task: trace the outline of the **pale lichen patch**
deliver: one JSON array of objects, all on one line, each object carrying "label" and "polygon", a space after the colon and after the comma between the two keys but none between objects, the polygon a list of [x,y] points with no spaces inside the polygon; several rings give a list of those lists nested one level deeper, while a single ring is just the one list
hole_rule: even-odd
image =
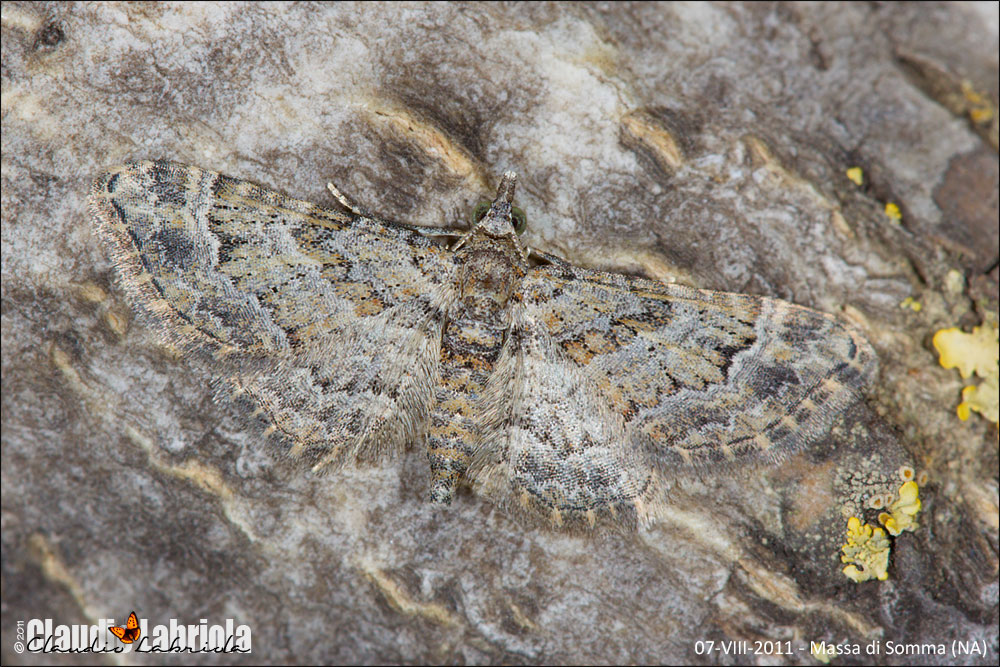
[{"label": "pale lichen patch", "polygon": [[[888,512],[884,512],[879,515],[879,520],[891,535],[897,536],[904,531],[914,531],[918,526],[915,517],[921,507],[917,483],[911,479],[903,484],[899,489],[898,497],[888,508]],[[912,469],[909,470],[912,476]]]},{"label": "pale lichen patch", "polygon": [[972,411],[976,411],[995,424],[1000,423],[1000,371],[998,367],[1000,334],[996,325],[984,323],[967,334],[955,327],[940,330],[933,336],[933,344],[939,355],[939,362],[943,368],[956,368],[964,380],[975,374],[983,380],[979,385],[967,385],[962,392],[962,401],[955,409],[960,419],[967,420]]},{"label": "pale lichen patch", "polygon": [[843,553],[841,561],[848,564],[841,570],[849,578],[856,582],[861,582],[873,579],[884,580],[888,578],[888,566],[890,551],[890,543],[882,528],[864,524],[856,517],[849,517],[847,531],[847,541],[842,548]]}]

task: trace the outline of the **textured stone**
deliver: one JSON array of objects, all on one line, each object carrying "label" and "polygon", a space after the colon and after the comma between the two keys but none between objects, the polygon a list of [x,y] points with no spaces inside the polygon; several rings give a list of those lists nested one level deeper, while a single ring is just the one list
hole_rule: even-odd
[{"label": "textured stone", "polygon": [[[35,617],[80,624],[136,612],[151,621],[235,618],[252,626],[256,661],[352,662],[736,662],[756,657],[698,655],[696,640],[787,640],[809,652],[808,640],[922,642],[979,639],[997,651],[997,435],[982,419],[956,420],[958,377],[936,365],[929,334],[996,307],[996,270],[980,257],[971,267],[959,252],[985,244],[965,235],[951,240],[938,197],[957,156],[976,155],[991,135],[914,83],[899,53],[931,61],[942,76],[967,80],[996,108],[997,5],[404,5],[51,5],[5,3],[3,29],[2,352],[3,662],[44,662],[12,651],[15,621]],[[232,403],[213,401],[210,363],[166,349],[125,303],[85,211],[89,183],[109,164],[160,156],[256,181],[300,199],[328,203],[327,180],[386,218],[451,227],[491,191],[504,168],[519,171],[519,203],[531,218],[525,242],[586,267],[637,273],[700,287],[782,298],[853,320],[875,344],[883,370],[867,401],[847,413],[826,441],[772,469],[721,478],[683,477],[670,492],[676,511],[650,531],[583,538],[524,526],[463,492],[447,510],[422,502],[429,482],[423,452],[411,450],[384,465],[313,477],[266,446]],[[840,573],[846,512],[903,464],[929,472],[919,530],[894,538],[888,581],[854,584]],[[965,271],[978,299],[943,289],[954,268]],[[996,202],[996,180],[974,179],[971,197]],[[883,216],[887,201],[901,206],[900,225]],[[854,165],[867,175],[860,189],[844,175]],[[908,296],[925,304],[919,313],[897,307]],[[886,655],[858,661],[909,663],[913,659]]]}]

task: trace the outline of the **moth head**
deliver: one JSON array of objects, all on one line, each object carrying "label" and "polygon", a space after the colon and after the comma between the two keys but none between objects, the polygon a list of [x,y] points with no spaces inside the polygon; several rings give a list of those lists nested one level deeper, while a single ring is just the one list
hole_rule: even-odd
[{"label": "moth head", "polygon": [[501,180],[496,197],[492,203],[482,202],[473,209],[472,221],[473,227],[477,227],[488,235],[496,238],[508,236],[512,228],[518,236],[525,231],[527,222],[525,212],[512,204],[516,183],[516,174],[512,171],[506,171]]}]

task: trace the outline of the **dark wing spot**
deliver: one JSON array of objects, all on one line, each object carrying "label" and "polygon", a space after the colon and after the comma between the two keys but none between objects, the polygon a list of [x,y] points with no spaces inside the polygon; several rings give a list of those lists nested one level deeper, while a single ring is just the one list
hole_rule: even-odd
[{"label": "dark wing spot", "polygon": [[[175,267],[180,271],[188,271],[198,265],[197,247],[189,235],[180,230],[167,228],[159,230],[150,236],[146,244],[154,254],[160,254],[163,258],[163,264]],[[147,248],[139,247],[144,253],[149,252]]]},{"label": "dark wing spot", "polygon": [[187,206],[187,197],[182,184],[177,182],[175,171],[168,162],[154,162],[149,174],[150,178],[148,189],[156,198],[159,204],[171,205],[180,208]]},{"label": "dark wing spot", "polygon": [[792,369],[782,366],[772,366],[763,368],[750,379],[748,384],[757,396],[766,397],[784,394],[787,387],[798,385],[802,382],[797,373]]}]

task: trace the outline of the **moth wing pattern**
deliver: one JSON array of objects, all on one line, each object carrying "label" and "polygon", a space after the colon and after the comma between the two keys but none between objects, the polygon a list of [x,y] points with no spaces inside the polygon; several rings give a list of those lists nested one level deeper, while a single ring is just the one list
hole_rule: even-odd
[{"label": "moth wing pattern", "polygon": [[452,263],[447,251],[411,227],[325,209],[243,180],[168,161],[128,163],[98,176],[90,195],[90,209],[128,295],[156,323],[164,338],[185,350],[204,350],[215,357],[236,389],[256,402],[277,431],[288,437],[292,451],[320,466],[363,455],[376,457],[399,448],[419,429],[432,401],[440,335],[442,304],[448,302]]},{"label": "moth wing pattern", "polygon": [[592,527],[598,519],[612,519],[625,526],[647,521],[660,482],[645,453],[628,445],[625,421],[586,376],[586,369],[568,361],[542,323],[528,317],[523,307],[514,309],[514,318],[508,340],[485,393],[482,409],[481,438],[469,472],[478,492],[510,510],[547,519],[554,525]]},{"label": "moth wing pattern", "polygon": [[[872,347],[857,330],[828,315],[776,299],[697,289],[579,268],[562,262],[533,269],[521,284],[519,310],[510,338],[527,349],[503,367],[515,387],[506,392],[516,409],[506,412],[495,396],[489,410],[494,427],[486,429],[473,471],[485,492],[503,501],[578,515],[602,508],[593,471],[600,471],[601,490],[616,488],[606,480],[619,479],[619,505],[634,504],[639,520],[649,511],[659,476],[681,466],[705,466],[729,462],[776,461],[825,435],[837,414],[856,400],[876,371],[877,361]],[[557,410],[549,410],[549,389],[558,387],[565,395]],[[595,448],[597,432],[580,428],[591,423],[603,429],[603,454]],[[596,457],[581,467],[572,463],[589,452]],[[533,440],[543,443],[536,452],[524,443]],[[514,427],[507,430],[498,425],[506,421]]]},{"label": "moth wing pattern", "polygon": [[[535,253],[546,264],[532,268],[511,224],[514,173],[505,173],[495,202],[467,234],[382,221],[347,203],[350,214],[318,207],[246,181],[168,161],[128,163],[98,176],[90,195],[91,212],[129,299],[153,320],[163,337],[183,350],[209,353],[237,392],[246,394],[297,454],[319,469],[359,458],[378,459],[427,436],[433,407],[447,417],[469,409],[474,428],[462,429],[461,450],[444,448],[443,458],[466,465],[468,441],[475,447],[466,477],[483,494],[506,507],[562,525],[594,526],[599,517],[631,526],[648,523],[661,508],[667,478],[679,467],[714,469],[731,463],[776,461],[824,436],[837,415],[855,401],[877,371],[874,350],[857,330],[831,316],[776,299],[696,289],[575,267],[554,256]],[[433,239],[441,234],[462,236],[455,253]],[[442,352],[450,353],[452,375],[442,370]],[[112,628],[128,640],[126,628]]]}]

